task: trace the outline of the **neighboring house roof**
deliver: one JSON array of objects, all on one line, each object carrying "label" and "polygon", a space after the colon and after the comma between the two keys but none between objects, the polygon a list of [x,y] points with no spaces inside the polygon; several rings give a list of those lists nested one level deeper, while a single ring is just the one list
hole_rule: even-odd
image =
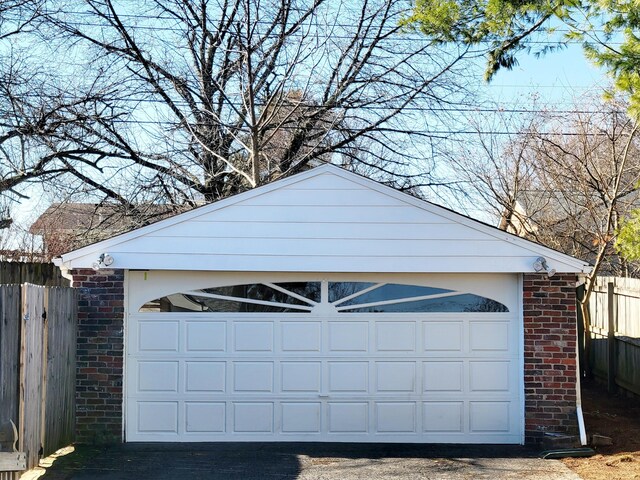
[{"label": "neighboring house roof", "polygon": [[147,204],[140,206],[140,210],[135,212],[125,209],[121,204],[107,203],[96,204],[88,203],[54,203],[32,224],[29,231],[33,234],[40,235],[53,231],[75,233],[96,229],[109,233],[120,232],[140,226],[140,218],[159,220],[175,213],[175,206],[169,205]]},{"label": "neighboring house roof", "polygon": [[84,232],[91,229],[98,228],[104,231],[118,231],[120,228],[118,224],[114,219],[114,215],[117,211],[117,206],[109,204],[69,203],[54,203],[31,225],[29,232],[36,235],[46,235],[53,232],[75,233]]},{"label": "neighboring house roof", "polygon": [[66,269],[91,267],[102,253],[108,253],[115,259],[110,268],[221,271],[358,272],[518,272],[533,272],[533,261],[540,256],[546,257],[550,267],[560,272],[583,272],[591,270],[587,263],[508,233],[442,207],[413,197],[332,165],[327,164],[299,174],[237,195],[62,255],[55,263]]},{"label": "neighboring house roof", "polygon": [[97,242],[171,216],[181,210],[174,205],[146,204],[136,206],[136,210],[128,209],[119,204],[111,203],[94,204],[90,203],[69,203],[54,203],[42,214],[38,217],[28,230],[32,234],[42,236],[46,252],[58,255],[63,252]]},{"label": "neighboring house roof", "polygon": [[513,209],[510,210],[504,209],[499,222],[498,228],[509,233],[522,237],[535,233],[539,228],[529,220],[525,209],[520,202],[516,200]]}]

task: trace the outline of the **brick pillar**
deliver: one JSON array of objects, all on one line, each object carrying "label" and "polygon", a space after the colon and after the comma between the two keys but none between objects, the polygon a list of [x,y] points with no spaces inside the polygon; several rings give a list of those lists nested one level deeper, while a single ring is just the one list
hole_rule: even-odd
[{"label": "brick pillar", "polygon": [[84,443],[110,443],[122,441],[123,363],[124,274],[124,270],[102,270],[82,269],[69,272],[73,277],[72,286],[79,289],[77,352],[76,383],[76,427],[77,441]]},{"label": "brick pillar", "polygon": [[576,401],[577,363],[576,356],[577,326],[576,321],[576,296],[575,288],[576,278],[574,274],[557,275],[549,279],[546,274],[525,274],[523,285],[524,344],[525,429],[525,439],[527,443],[539,443],[545,432],[577,434]]}]

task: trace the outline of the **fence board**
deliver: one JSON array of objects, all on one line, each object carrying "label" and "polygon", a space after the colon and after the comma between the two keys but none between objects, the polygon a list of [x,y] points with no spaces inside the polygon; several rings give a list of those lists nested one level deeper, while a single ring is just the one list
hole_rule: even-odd
[{"label": "fence board", "polygon": [[19,450],[26,454],[27,468],[31,468],[38,465],[40,456],[42,431],[43,370],[44,334],[45,291],[44,287],[28,284],[24,284],[22,291],[21,385],[20,406]]},{"label": "fence board", "polygon": [[17,425],[19,421],[18,414],[19,370],[20,348],[20,316],[21,298],[19,285],[0,286],[0,424],[11,420]]},{"label": "fence board", "polygon": [[617,361],[616,366],[617,370],[616,381],[621,387],[634,393],[640,396],[640,348],[635,343],[620,341],[617,344]]},{"label": "fence board", "polygon": [[0,262],[0,284],[18,284],[29,283],[48,286],[69,286],[69,280],[62,277],[60,269],[51,263],[27,262],[5,262]]},{"label": "fence board", "polygon": [[0,480],[19,480],[21,476],[21,472],[0,472]]},{"label": "fence board", "polygon": [[[640,279],[616,277],[597,277],[589,305],[592,324],[592,345],[589,359],[595,376],[603,379],[607,379],[607,372],[611,370],[615,371],[615,385],[640,396]],[[607,287],[608,283],[613,283],[613,298],[611,306],[607,293]],[[611,339],[613,334],[614,348],[607,347],[607,338]],[[610,320],[609,310],[613,315]],[[608,321],[611,320],[611,329]]]},{"label": "fence board", "polygon": [[59,449],[72,443],[74,437],[75,417],[75,376],[77,299],[76,291],[68,288],[51,288],[48,292],[48,301],[46,329],[47,333],[47,350],[46,354],[47,366],[45,402],[45,417],[43,444],[43,456],[47,456]]}]

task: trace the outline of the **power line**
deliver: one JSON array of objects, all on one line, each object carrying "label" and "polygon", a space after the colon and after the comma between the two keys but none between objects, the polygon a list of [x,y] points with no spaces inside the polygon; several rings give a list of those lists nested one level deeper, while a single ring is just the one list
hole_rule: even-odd
[{"label": "power line", "polygon": [[[120,18],[126,18],[150,20],[162,20],[177,21],[177,16],[150,15],[123,13],[119,13],[116,15]],[[99,14],[89,11],[59,10],[57,11],[46,11],[42,14],[49,15],[56,15],[60,14],[65,15],[73,15],[94,17]],[[356,24],[336,23],[331,25],[347,28],[359,27]],[[554,28],[554,32],[563,33],[570,33],[574,31],[567,28]],[[603,28],[591,28],[589,31],[597,33],[611,33]],[[310,9],[291,8],[291,11],[307,12]],[[270,23],[272,22],[258,21],[255,23]],[[400,12],[388,16],[392,16],[397,17]]]},{"label": "power line", "polygon": [[[534,108],[514,108],[473,106],[449,107],[407,106],[401,111],[424,113],[438,112],[443,113],[486,113],[509,114],[546,114],[553,115],[557,114],[592,115],[601,114],[610,115],[627,113],[623,110],[608,110],[570,109]],[[346,106],[336,105],[329,109],[333,111],[387,111],[395,107],[369,105],[363,106]],[[120,100],[124,104],[128,103],[145,104],[154,104],[167,105],[166,100],[153,98],[128,98]],[[295,110],[296,108],[305,109],[321,108],[321,104],[308,103],[290,104],[285,103],[278,108]],[[76,97],[55,97],[62,102],[72,102],[80,100]],[[21,97],[42,98],[42,95],[33,93],[20,94]],[[191,107],[186,101],[174,100],[175,106]],[[240,108],[244,105],[238,102],[224,102],[230,107]],[[255,102],[256,107],[264,107],[268,104],[260,102]],[[200,113],[207,114],[207,108],[200,108]]]},{"label": "power line", "polygon": [[[117,13],[118,18],[122,18],[155,21],[184,21],[187,26],[188,19],[183,20],[173,17],[160,15],[156,16],[136,14]],[[135,25],[122,25],[126,30],[146,30],[185,33],[186,28],[171,27],[159,25]],[[527,44],[536,45],[560,45],[581,44],[585,42],[570,39],[556,40],[528,40]],[[54,12],[44,12],[44,14],[53,16],[62,15],[72,15],[90,17],[100,16],[96,13],[87,11],[69,11],[61,10]],[[308,27],[312,26],[319,27],[351,29],[360,28],[359,24],[333,23],[325,25],[307,22],[303,25]],[[404,34],[394,38],[394,40],[400,40],[417,42],[434,41],[439,41],[439,39],[424,35],[414,36]],[[75,21],[64,21],[66,25],[78,27],[90,27],[94,28],[114,26],[108,23],[95,23]],[[378,36],[374,37],[360,36],[357,31],[358,39],[374,39],[395,32],[403,32],[395,23],[392,28],[382,30]],[[383,18],[379,23],[371,22],[366,25],[374,28],[381,27],[387,23],[391,23],[391,17],[400,17],[397,14]],[[341,36],[332,33],[325,36],[326,39],[339,39],[352,40],[354,35]],[[278,22],[257,20],[252,22],[253,25],[273,26]],[[220,30],[213,27],[212,32],[235,33],[231,30]],[[563,33],[570,33],[570,29],[557,29],[556,32]],[[621,45],[623,42],[607,42],[607,45]],[[476,42],[479,44],[491,44],[496,42],[488,41]],[[279,39],[278,32],[267,36]],[[297,36],[306,37],[304,34],[293,33],[288,36]],[[593,29],[594,33],[606,33],[600,29]],[[286,28],[290,25],[282,25]],[[318,31],[314,34],[318,37]]]},{"label": "power line", "polygon": [[[428,42],[439,41],[439,39],[422,36],[409,36],[394,28],[375,36],[359,35],[356,31],[355,35],[324,34],[317,31],[313,33],[313,36],[326,39],[352,40],[356,34],[359,40],[374,40],[396,31],[400,34],[393,41]],[[190,29],[164,26],[124,25],[124,30],[139,30],[162,31],[177,33],[186,33]],[[553,45],[557,46],[572,45],[582,45],[584,42],[578,40],[568,39],[562,40],[527,40],[527,45]],[[78,22],[74,22],[66,21],[66,25],[77,27],[88,27],[95,28],[112,26],[109,24]],[[305,38],[311,35],[300,32],[292,32],[287,35],[288,38]],[[279,39],[277,31],[271,34],[265,35],[256,34],[260,38],[268,38]],[[337,27],[344,28],[358,28],[354,24],[349,26],[332,24],[327,26],[331,28]],[[212,32],[219,33],[235,33],[235,31],[216,29]],[[484,44],[495,44],[490,40],[484,40],[474,43],[479,45]],[[620,46],[623,42],[607,42],[607,46]],[[254,22],[258,24],[273,25],[269,22]]]},{"label": "power line", "polygon": [[[530,134],[540,136],[611,136],[606,132],[582,132],[562,131],[542,132],[538,131],[530,132],[524,130],[424,130],[414,130],[405,132],[399,131],[395,133],[408,134],[414,133],[423,136],[479,135],[511,135]],[[110,123],[121,124],[150,125],[172,127],[184,127],[180,122],[141,120],[135,120],[113,119]],[[295,131],[297,127],[284,125],[273,129],[274,130]],[[206,124],[200,123],[190,125],[191,127],[206,126],[224,126],[223,124],[215,123]],[[329,133],[334,130],[330,128],[325,130]],[[239,133],[245,130],[240,128]]]}]

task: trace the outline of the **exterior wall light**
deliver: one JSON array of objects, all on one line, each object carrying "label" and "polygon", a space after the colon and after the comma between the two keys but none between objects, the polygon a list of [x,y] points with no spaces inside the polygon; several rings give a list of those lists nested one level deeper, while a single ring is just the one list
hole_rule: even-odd
[{"label": "exterior wall light", "polygon": [[99,257],[97,261],[92,263],[92,268],[97,271],[101,269],[109,266],[113,264],[114,260],[114,259],[110,254],[106,253],[102,253]]},{"label": "exterior wall light", "polygon": [[552,268],[550,269],[545,258],[543,257],[538,257],[533,263],[534,270],[538,273],[546,272],[549,278],[553,277],[557,273],[556,270]]}]

